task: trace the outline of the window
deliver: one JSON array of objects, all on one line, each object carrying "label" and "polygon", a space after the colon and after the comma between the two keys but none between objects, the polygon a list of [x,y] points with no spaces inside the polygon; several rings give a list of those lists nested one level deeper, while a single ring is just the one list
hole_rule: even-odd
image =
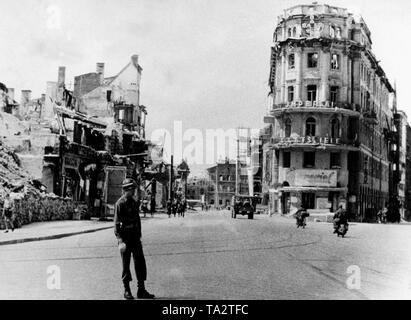
[{"label": "window", "polygon": [[332,26],[330,26],[330,37],[333,38],[335,37],[335,28]]},{"label": "window", "polygon": [[316,126],[316,120],[314,118],[310,117],[306,120],[306,136],[315,136]]},{"label": "window", "polygon": [[318,64],[318,53],[308,53],[308,65],[307,63],[308,68],[317,68]]},{"label": "window", "polygon": [[287,119],[285,122],[285,137],[290,137],[291,135],[291,119]]},{"label": "window", "polygon": [[315,167],[315,152],[304,152],[303,165],[304,168],[311,168]]},{"label": "window", "polygon": [[292,31],[290,27],[288,30],[288,37],[291,37],[292,35]]},{"label": "window", "polygon": [[340,153],[336,153],[332,152],[334,153],[330,153],[330,168],[332,169],[336,167],[340,167],[341,163],[340,162]]},{"label": "window", "polygon": [[294,38],[297,37],[297,28],[295,27],[293,27],[293,31],[292,34]]},{"label": "window", "polygon": [[289,152],[283,152],[283,167],[286,168],[290,168],[291,158],[291,153]]},{"label": "window", "polygon": [[316,85],[308,85],[307,88],[307,100],[312,102],[315,101],[316,101],[316,97],[317,87]]},{"label": "window", "polygon": [[331,69],[334,70],[338,70],[340,67],[340,56],[337,54],[331,54]]},{"label": "window", "polygon": [[288,57],[288,68],[290,69],[294,69],[295,67],[295,56],[294,54],[290,54]]},{"label": "window", "polygon": [[288,102],[290,102],[294,101],[294,88],[293,86],[289,86],[288,89]]},{"label": "window", "polygon": [[112,92],[111,90],[107,90],[106,94],[107,102],[111,102],[111,98]]},{"label": "window", "polygon": [[125,113],[124,110],[119,110],[119,120],[124,120]]},{"label": "window", "polygon": [[336,104],[338,100],[338,95],[339,87],[337,86],[331,86],[330,89],[330,102],[334,104]]},{"label": "window", "polygon": [[221,199],[219,199],[219,205],[222,205],[223,204],[223,200]]},{"label": "window", "polygon": [[314,209],[315,207],[315,193],[302,193],[302,207],[304,207],[306,209]]},{"label": "window", "polygon": [[334,118],[334,119],[331,120],[331,138],[338,138],[339,136],[339,120]]},{"label": "window", "polygon": [[341,39],[341,28],[336,28],[336,37],[337,39]]}]

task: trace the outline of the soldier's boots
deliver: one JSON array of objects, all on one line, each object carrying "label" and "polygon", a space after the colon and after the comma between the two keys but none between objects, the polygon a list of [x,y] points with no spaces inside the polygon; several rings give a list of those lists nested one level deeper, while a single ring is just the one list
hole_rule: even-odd
[{"label": "soldier's boots", "polygon": [[154,299],[155,297],[155,295],[151,294],[144,289],[140,289],[139,287],[137,294],[137,298],[140,299]]},{"label": "soldier's boots", "polygon": [[127,300],[133,300],[134,298],[134,297],[131,292],[131,290],[129,284],[124,284],[125,291],[124,292],[124,298]]}]

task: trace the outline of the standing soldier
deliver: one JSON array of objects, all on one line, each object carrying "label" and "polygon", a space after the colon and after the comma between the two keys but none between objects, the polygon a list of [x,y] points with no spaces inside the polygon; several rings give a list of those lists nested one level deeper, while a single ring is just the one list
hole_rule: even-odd
[{"label": "standing soldier", "polygon": [[13,211],[13,204],[9,194],[7,194],[3,205],[3,214],[5,225],[5,233],[9,232],[8,227],[8,223],[10,223],[10,225],[13,232],[14,230]]},{"label": "standing soldier", "polygon": [[141,222],[139,214],[139,203],[133,198],[137,185],[133,179],[125,179],[122,186],[123,190],[123,196],[115,203],[115,214],[114,218],[115,228],[115,234],[117,238],[121,255],[123,271],[122,272],[122,279],[125,289],[124,298],[129,300],[134,298],[131,292],[129,284],[132,279],[130,268],[130,264],[131,254],[133,254],[134,265],[138,283],[137,299],[153,299],[154,295],[147,292],[144,285],[147,275],[146,265],[141,240]]}]

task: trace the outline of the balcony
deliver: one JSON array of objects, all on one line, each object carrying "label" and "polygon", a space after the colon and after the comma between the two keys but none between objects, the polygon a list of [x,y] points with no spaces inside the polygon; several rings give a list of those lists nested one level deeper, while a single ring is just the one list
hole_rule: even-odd
[{"label": "balcony", "polygon": [[378,121],[376,113],[373,111],[368,111],[363,114],[363,118],[366,123],[369,124],[375,125],[378,124]]},{"label": "balcony", "polygon": [[320,102],[314,101],[315,102],[307,101],[306,102],[300,101],[293,101],[295,102],[277,104],[270,110],[264,119],[264,123],[272,123],[273,117],[281,115],[285,112],[292,113],[311,112],[322,113],[335,113],[336,111],[346,115],[358,117],[361,116],[356,105],[347,103],[334,103],[327,101]]}]

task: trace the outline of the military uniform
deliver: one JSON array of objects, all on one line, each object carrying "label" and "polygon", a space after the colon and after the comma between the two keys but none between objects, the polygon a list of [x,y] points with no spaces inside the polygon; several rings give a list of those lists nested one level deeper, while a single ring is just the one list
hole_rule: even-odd
[{"label": "military uniform", "polygon": [[149,294],[145,289],[144,282],[147,277],[147,269],[141,241],[141,222],[139,214],[139,202],[132,197],[128,198],[124,194],[115,204],[114,222],[115,226],[114,232],[120,244],[122,241],[125,245],[125,249],[120,251],[122,260],[122,279],[125,289],[125,299],[133,299],[130,290],[129,284],[132,280],[130,268],[131,255],[133,255],[134,265],[138,283],[138,298],[154,298],[154,295]]},{"label": "military uniform", "polygon": [[130,271],[130,265],[131,255],[132,253],[138,282],[145,282],[147,273],[146,270],[146,265],[141,242],[141,223],[139,213],[138,202],[133,198],[127,199],[126,197],[122,196],[115,205],[115,215],[114,219],[115,223],[115,234],[118,239],[123,241],[126,245],[126,250],[121,254],[123,265],[122,279],[125,284],[133,280]]}]

